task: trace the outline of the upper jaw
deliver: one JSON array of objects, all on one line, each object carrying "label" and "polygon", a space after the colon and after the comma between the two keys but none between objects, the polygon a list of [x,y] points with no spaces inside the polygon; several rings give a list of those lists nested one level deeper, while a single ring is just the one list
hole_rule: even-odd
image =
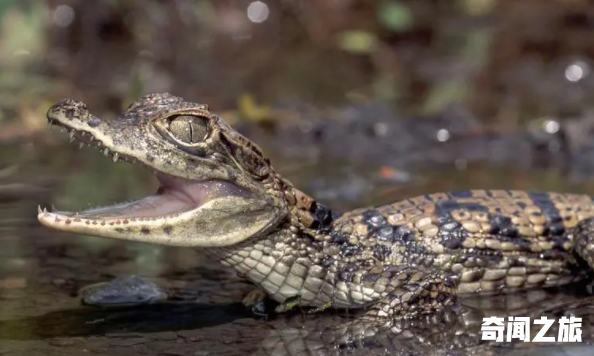
[{"label": "upper jaw", "polygon": [[78,142],[80,148],[86,145],[96,148],[106,156],[111,157],[114,162],[121,161],[125,161],[131,163],[136,163],[137,159],[127,155],[122,154],[108,147],[113,147],[113,143],[108,136],[104,135],[101,130],[105,128],[108,124],[90,113],[87,109],[85,104],[71,99],[65,99],[54,105],[48,110],[47,115],[48,124],[52,127],[57,128],[68,134],[70,138],[70,142]]}]

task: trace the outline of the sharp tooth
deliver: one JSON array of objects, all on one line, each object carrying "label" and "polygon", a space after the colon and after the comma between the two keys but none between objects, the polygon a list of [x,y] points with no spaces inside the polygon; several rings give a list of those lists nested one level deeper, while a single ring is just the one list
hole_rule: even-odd
[{"label": "sharp tooth", "polygon": [[47,209],[45,206],[43,209],[43,213],[47,213]]},{"label": "sharp tooth", "polygon": [[38,214],[42,213],[42,210],[40,205],[38,205]]},{"label": "sharp tooth", "polygon": [[105,156],[108,156],[109,154],[109,150],[110,149],[106,148],[105,149],[103,152]]},{"label": "sharp tooth", "polygon": [[113,157],[113,161],[116,162],[118,161],[119,155],[118,153],[114,153]]},{"label": "sharp tooth", "polygon": [[80,142],[79,145],[79,149],[82,149],[84,146],[84,142]]},{"label": "sharp tooth", "polygon": [[69,133],[70,137],[70,138],[74,138],[75,132],[74,130],[70,130],[70,135]]},{"label": "sharp tooth", "polygon": [[75,138],[71,136],[69,140],[70,144],[71,143],[75,141]]}]

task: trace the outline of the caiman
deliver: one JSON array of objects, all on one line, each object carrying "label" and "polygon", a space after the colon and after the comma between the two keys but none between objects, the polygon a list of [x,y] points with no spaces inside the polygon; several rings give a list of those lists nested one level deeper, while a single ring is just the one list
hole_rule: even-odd
[{"label": "caiman", "polygon": [[339,215],[296,188],[276,171],[258,146],[237,132],[205,105],[188,102],[167,93],[145,95],[134,103],[116,120],[106,121],[91,114],[84,103],[68,99],[51,106],[47,115],[50,124],[68,131],[72,140],[97,148],[112,159],[141,165],[154,173],[160,184],[156,193],[140,200],[78,212],[50,211],[40,208],[38,218],[43,225],[57,230],[139,242],[204,249],[207,254],[246,277],[285,310],[298,306],[305,310],[318,311],[329,307],[340,309],[365,309],[365,314],[372,317],[408,317],[431,313],[454,304],[458,295],[493,294],[564,285],[588,277],[594,265],[594,205],[591,197],[585,195],[505,190],[474,190],[423,195],[381,206],[360,209]]}]

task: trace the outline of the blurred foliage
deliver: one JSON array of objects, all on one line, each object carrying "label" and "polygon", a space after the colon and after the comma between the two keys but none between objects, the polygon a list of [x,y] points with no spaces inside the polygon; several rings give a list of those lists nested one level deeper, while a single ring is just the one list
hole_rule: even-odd
[{"label": "blurred foliage", "polygon": [[338,40],[340,48],[348,52],[356,54],[368,54],[376,49],[377,43],[377,37],[372,33],[364,31],[351,30],[349,31],[345,31],[341,33]]},{"label": "blurred foliage", "polygon": [[[81,97],[100,110],[119,111],[140,94],[153,91],[169,91],[211,103],[214,108],[233,108],[245,92],[270,104],[288,99],[321,104],[345,104],[351,101],[388,101],[408,113],[438,114],[454,106],[469,108],[481,119],[491,121],[495,118],[516,122],[518,115],[505,119],[510,113],[521,112],[522,118],[580,110],[592,99],[584,84],[568,83],[561,72],[576,58],[590,63],[590,41],[582,33],[588,29],[588,1],[552,1],[542,6],[537,1],[469,0],[442,2],[433,0],[323,1],[319,0],[266,2],[268,18],[253,21],[247,11],[252,1],[176,1],[164,2],[56,0],[40,1],[31,0],[11,1],[0,1],[0,69],[3,74],[0,78],[0,119],[17,106],[45,105],[64,96]],[[535,88],[543,77],[550,89],[545,91]]]},{"label": "blurred foliage", "polygon": [[392,0],[393,1],[382,1],[377,8],[377,14],[380,24],[387,29],[396,32],[402,32],[410,30],[413,24],[413,15],[407,6],[401,2]]},{"label": "blurred foliage", "polygon": [[[249,15],[250,0],[220,0],[141,2],[137,1],[31,0],[10,1],[0,0],[0,142],[30,144],[55,144],[62,140],[46,133],[43,116],[50,104],[66,96],[84,100],[98,116],[113,117],[139,96],[150,92],[165,91],[206,103],[232,121],[244,120],[246,124],[260,125],[293,120],[310,114],[291,112],[286,103],[304,103],[313,107],[338,106],[384,102],[395,108],[394,120],[447,116],[454,112],[465,112],[486,125],[502,127],[509,131],[518,130],[543,117],[552,117],[559,120],[589,112],[594,101],[594,80],[590,71],[594,50],[591,34],[593,19],[588,1],[484,0],[439,1],[435,0],[352,0],[262,1],[266,9]],[[143,179],[124,168],[110,179],[126,188],[126,194],[136,194],[135,179]],[[89,188],[76,182],[85,181],[89,187],[102,181],[90,172],[70,175],[72,190],[81,192]],[[60,166],[64,170],[80,170],[65,160]],[[93,160],[84,160],[76,164],[88,166],[99,164]],[[114,197],[96,196],[97,200],[110,200]]]}]

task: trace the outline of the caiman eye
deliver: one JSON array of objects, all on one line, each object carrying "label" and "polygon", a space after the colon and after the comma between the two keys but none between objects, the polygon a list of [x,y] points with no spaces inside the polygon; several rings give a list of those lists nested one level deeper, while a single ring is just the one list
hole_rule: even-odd
[{"label": "caiman eye", "polygon": [[180,115],[169,119],[169,130],[172,135],[179,140],[186,143],[197,143],[203,141],[207,136],[209,131],[207,121],[199,116]]}]

